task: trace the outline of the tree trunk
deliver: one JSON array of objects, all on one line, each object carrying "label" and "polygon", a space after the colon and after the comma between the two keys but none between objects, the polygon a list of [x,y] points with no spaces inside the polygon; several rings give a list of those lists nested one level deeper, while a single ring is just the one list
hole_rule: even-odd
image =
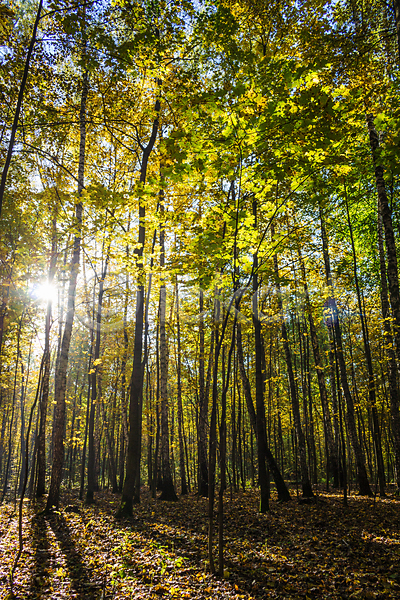
[{"label": "tree trunk", "polygon": [[351,221],[347,198],[347,193],[345,189],[345,201],[350,237],[352,249],[354,277],[358,303],[363,339],[365,356],[367,365],[368,375],[368,387],[369,403],[371,408],[373,423],[373,436],[377,466],[377,470],[379,485],[380,495],[385,497],[385,480],[384,467],[381,443],[381,436],[378,413],[376,403],[376,392],[375,379],[373,369],[372,358],[367,325],[365,318],[361,297],[358,277],[357,262]]},{"label": "tree trunk", "polygon": [[[54,431],[53,444],[53,459],[50,488],[46,506],[46,513],[53,508],[59,509],[60,489],[63,476],[64,452],[65,397],[69,352],[75,309],[75,301],[77,278],[79,269],[81,242],[82,210],[82,204],[80,200],[76,205],[75,210],[76,227],[70,271],[67,311],[64,332],[62,338],[59,361],[57,365],[55,380],[55,400],[56,406],[53,427]],[[88,91],[88,73],[85,72],[83,78],[80,109],[80,141],[78,175],[78,198],[81,197],[84,186],[85,150],[86,138],[86,106]]]},{"label": "tree trunk", "polygon": [[146,395],[147,417],[147,429],[148,433],[147,454],[147,462],[148,484],[149,488],[152,489],[153,479],[153,449],[154,427],[154,409],[152,400],[153,396],[153,391],[151,375],[148,363],[147,362],[146,369]]},{"label": "tree trunk", "polygon": [[185,496],[188,492],[185,465],[184,440],[184,421],[183,416],[182,395],[181,372],[181,339],[180,326],[179,303],[179,296],[178,279],[176,276],[176,297],[177,341],[177,393],[178,415],[178,425],[179,447],[179,459],[181,483],[181,494]]},{"label": "tree trunk", "polygon": [[[52,313],[52,303],[50,299],[47,306],[45,325],[44,371],[43,374],[43,387],[39,405],[40,419],[38,439],[37,462],[37,474],[36,497],[38,498],[43,496],[45,492],[46,461],[46,426],[50,376],[50,333]],[[52,238],[51,253],[48,277],[48,285],[50,286],[54,280],[57,258],[57,206],[55,206],[52,224]]]},{"label": "tree trunk", "polygon": [[11,133],[5,162],[2,173],[0,184],[0,217],[1,215],[2,207],[7,177],[12,157],[14,146],[22,105],[24,93],[28,76],[31,58],[36,40],[37,31],[41,16],[43,0],[40,0],[29,46],[25,62],[24,70],[19,90]]},{"label": "tree trunk", "polygon": [[[79,499],[82,500],[83,499],[85,480],[86,459],[86,455],[88,432],[90,413],[90,406],[91,390],[90,386],[91,380],[91,375],[89,374],[88,377],[87,402],[85,424],[84,441],[83,439],[82,459],[80,481],[80,486]],[[90,333],[90,342],[88,354],[89,358],[87,371],[90,373],[91,369],[92,361],[93,339],[93,326]]]},{"label": "tree trunk", "polygon": [[236,412],[236,400],[237,378],[237,354],[235,354],[234,359],[234,364],[233,381],[231,393],[231,434],[232,438],[231,445],[231,460],[233,485],[233,489],[236,494],[238,492],[237,477],[237,435]]},{"label": "tree trunk", "polygon": [[[242,402],[241,398],[240,385],[238,379],[236,382],[237,387],[238,401],[238,414],[237,421],[238,441],[237,445],[238,451],[239,471],[240,483],[243,491],[245,490],[245,485],[243,463],[243,446],[242,439],[243,441],[242,430],[243,429],[242,422]],[[238,336],[238,328],[236,333]],[[237,326],[240,324],[237,322]]]},{"label": "tree trunk", "polygon": [[241,323],[238,320],[237,327],[237,349],[239,370],[240,374],[245,398],[249,416],[251,426],[255,435],[257,436],[257,427],[256,414],[252,398],[250,382],[245,369],[244,362],[242,335]]},{"label": "tree trunk", "polygon": [[399,60],[400,62],[400,0],[393,0],[393,4],[395,15],[395,19],[397,38],[397,44],[398,48]]},{"label": "tree trunk", "polygon": [[310,330],[310,334],[319,389],[324,422],[324,428],[329,455],[328,459],[334,479],[334,487],[339,487],[339,464],[337,450],[333,434],[331,417],[326,386],[325,382],[324,369],[317,334],[317,332],[313,316],[306,275],[305,267],[300,248],[298,244],[298,253],[300,261],[306,304],[306,309]]},{"label": "tree trunk", "polygon": [[117,471],[113,448],[111,435],[108,421],[104,406],[104,402],[102,397],[100,397],[100,403],[102,418],[103,426],[105,430],[107,448],[109,459],[109,464],[110,472],[112,487],[112,493],[118,493]]},{"label": "tree trunk", "polygon": [[18,493],[21,494],[22,489],[25,478],[25,474],[27,467],[25,458],[26,453],[25,442],[25,409],[24,405],[25,399],[25,373],[21,355],[21,380],[20,403],[20,445],[21,467],[20,475],[19,480]]},{"label": "tree trunk", "polygon": [[222,391],[221,400],[220,437],[220,487],[218,497],[218,554],[219,574],[223,578],[224,568],[224,557],[223,553],[224,545],[224,507],[223,498],[226,487],[226,438],[227,428],[226,424],[227,402],[227,393],[230,386],[230,377],[233,353],[235,346],[235,335],[238,306],[236,302],[234,314],[234,321],[232,327],[232,331],[231,342],[228,356],[228,360],[225,384]]},{"label": "tree trunk", "polygon": [[[90,376],[91,380],[91,403],[89,419],[88,446],[88,468],[87,481],[86,504],[90,504],[94,502],[95,481],[95,457],[94,434],[94,428],[96,408],[99,403],[98,396],[98,379],[101,371],[100,362],[101,328],[102,311],[104,291],[104,283],[107,273],[110,250],[110,245],[109,245],[99,281],[99,288],[97,302],[96,318],[93,320],[96,328],[96,334],[93,359]],[[114,472],[115,477],[113,483],[115,494],[116,488],[116,473]],[[113,460],[110,453],[110,461]],[[102,400],[100,397],[100,402],[102,405]]]},{"label": "tree trunk", "polygon": [[215,574],[215,566],[213,556],[213,512],[214,508],[215,476],[216,461],[217,439],[217,406],[218,384],[217,380],[218,376],[218,363],[220,348],[220,338],[218,329],[219,325],[220,311],[220,302],[215,292],[214,309],[215,347],[213,370],[212,405],[209,436],[208,473],[208,518],[209,522],[208,533],[208,555],[210,572]]},{"label": "tree trunk", "polygon": [[[216,472],[215,474],[217,447],[217,409],[218,387],[218,371],[219,357],[230,313],[234,299],[234,296],[230,302],[223,321],[221,332],[219,332],[220,308],[220,301],[218,296],[220,291],[215,288],[214,313],[215,341],[215,350],[213,370],[212,407],[210,426],[209,443],[209,459],[208,472],[209,476],[208,485],[208,516],[209,520],[208,539],[208,550],[209,566],[211,574],[215,572],[215,566],[213,556],[213,515],[215,486]],[[220,493],[219,506],[222,511],[221,502],[221,495]],[[218,544],[221,549],[221,537]],[[225,387],[225,382],[223,382],[223,394]],[[238,302],[235,306],[237,313]],[[220,553],[219,560],[223,560]],[[222,449],[223,454],[226,450]],[[224,444],[224,438],[221,443]],[[221,473],[222,477],[226,476]]]},{"label": "tree trunk", "polygon": [[[333,283],[330,266],[328,243],[322,211],[320,207],[321,230],[323,251],[327,281],[331,295],[331,307],[332,313],[329,323],[333,333],[336,346],[336,354],[340,372],[340,379],[346,403],[347,411],[347,420],[348,428],[357,466],[357,475],[360,495],[372,495],[365,466],[365,461],[361,446],[358,439],[355,420],[354,403],[349,387],[345,360],[344,355],[341,330],[333,287]],[[343,453],[346,451],[343,446]]]},{"label": "tree trunk", "polygon": [[205,363],[204,323],[204,297],[203,290],[200,288],[199,305],[199,370],[199,405],[198,428],[198,467],[199,471],[198,478],[198,492],[200,496],[208,497],[208,477],[207,454],[207,430],[208,408],[208,394],[206,394],[204,377],[205,371],[204,367]]},{"label": "tree trunk", "polygon": [[[263,351],[262,342],[261,324],[259,316],[258,303],[258,255],[257,252],[253,254],[253,292],[252,313],[255,341],[255,379],[256,401],[256,422],[258,481],[260,488],[260,501],[259,510],[261,514],[269,511],[269,506],[270,484],[265,460],[267,443],[264,398],[264,385],[262,367],[262,355]],[[253,201],[253,213],[255,220],[255,228],[257,228],[257,201]]]},{"label": "tree trunk", "polygon": [[[142,199],[139,204],[139,228],[138,245],[135,249],[136,261],[139,272],[137,280],[136,316],[135,325],[135,334],[133,360],[133,367],[131,379],[129,411],[129,436],[126,463],[126,472],[120,507],[117,513],[118,516],[132,516],[133,501],[138,501],[136,485],[138,475],[138,466],[141,447],[141,400],[143,388],[143,371],[142,360],[143,338],[144,304],[144,298],[145,290],[144,286],[145,276],[143,258],[145,239],[145,205]],[[143,152],[140,176],[140,182],[144,187],[146,180],[148,161],[156,140],[159,124],[160,102],[157,98],[155,105],[156,116],[153,121],[152,130],[149,142]]]},{"label": "tree trunk", "polygon": [[385,236],[387,259],[387,275],[391,308],[394,321],[393,325],[398,365],[400,364],[400,304],[399,281],[396,248],[392,219],[383,175],[384,171],[382,166],[378,164],[376,153],[379,146],[379,138],[375,129],[373,116],[368,114],[367,121],[371,148],[375,172],[376,185]]},{"label": "tree trunk", "polygon": [[21,315],[18,326],[17,337],[16,360],[14,378],[13,392],[12,401],[10,422],[9,431],[8,456],[7,461],[4,477],[3,494],[2,492],[1,503],[3,502],[7,493],[8,481],[9,474],[11,461],[12,450],[12,430],[13,426],[16,402],[17,377],[18,371],[18,367],[20,355],[20,341],[23,318],[23,315]]},{"label": "tree trunk", "polygon": [[[241,324],[237,321],[237,341],[238,361],[240,374],[250,421],[251,430],[257,438],[257,427],[256,414],[252,398],[250,382],[246,373],[244,365]],[[288,490],[275,459],[266,441],[266,436],[264,448],[265,456],[270,470],[273,477],[278,494],[279,501],[289,501],[291,498]],[[245,479],[244,474],[242,474],[242,484]]]},{"label": "tree trunk", "polygon": [[161,403],[161,450],[162,472],[162,493],[159,500],[173,501],[177,500],[171,471],[168,414],[168,346],[166,332],[166,287],[164,278],[165,258],[165,225],[163,221],[164,205],[162,202],[160,208],[162,221],[160,227],[160,259],[161,277],[159,318],[160,328],[160,381]]},{"label": "tree trunk", "polygon": [[377,209],[377,220],[378,246],[380,269],[380,276],[381,288],[380,292],[383,322],[385,341],[385,347],[388,359],[388,377],[391,419],[395,457],[396,477],[397,488],[400,489],[400,420],[399,401],[397,381],[397,364],[393,341],[387,283],[386,276],[386,268],[382,227],[382,218],[379,198],[378,196]]},{"label": "tree trunk", "polygon": [[[277,257],[275,253],[273,258],[277,292],[277,302],[281,320],[281,334],[285,355],[288,376],[293,416],[299,453],[303,496],[307,498],[313,497],[313,493],[308,471],[305,438],[301,422],[299,402],[294,375],[292,362],[292,358],[289,341],[283,309],[279,279],[279,273]],[[274,226],[272,223],[271,228],[272,239],[274,236]]]},{"label": "tree trunk", "polygon": [[340,441],[342,452],[342,460],[343,482],[343,497],[344,505],[347,506],[347,498],[348,482],[347,467],[346,446],[344,432],[344,426],[342,397],[341,390],[339,384],[339,369],[338,365],[334,333],[332,330],[332,339],[333,343],[335,360],[336,370],[336,376],[338,384],[338,405],[339,417],[340,437]]}]

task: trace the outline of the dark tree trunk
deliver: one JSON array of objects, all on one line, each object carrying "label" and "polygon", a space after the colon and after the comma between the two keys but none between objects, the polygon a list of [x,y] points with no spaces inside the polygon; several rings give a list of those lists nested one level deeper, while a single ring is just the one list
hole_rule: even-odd
[{"label": "dark tree trunk", "polygon": [[160,381],[159,348],[159,321],[157,321],[156,336],[156,403],[155,407],[156,417],[156,430],[155,445],[154,458],[153,473],[152,496],[155,500],[157,491],[161,489],[161,483],[160,460],[159,454],[160,444]]},{"label": "dark tree trunk", "polygon": [[[168,346],[166,332],[166,288],[165,281],[162,274],[160,293],[159,315],[160,331],[160,375],[161,409],[161,449],[162,471],[162,493],[159,500],[174,501],[178,500],[175,490],[171,472],[170,451],[169,434],[168,411],[168,388],[167,384],[168,376]],[[161,222],[160,229],[160,266],[162,273],[165,267],[165,227],[164,222]],[[162,202],[160,208],[162,216],[164,212],[164,206]]]},{"label": "dark tree trunk", "polygon": [[[238,361],[240,374],[250,421],[251,431],[257,439],[257,427],[256,414],[252,398],[250,384],[244,365],[241,324],[237,321],[237,339]],[[275,483],[278,494],[278,499],[281,501],[289,501],[291,498],[288,490],[275,459],[266,441],[266,435],[264,449],[267,462]],[[242,484],[244,484],[245,478],[242,472]],[[242,435],[243,440],[246,439]]]},{"label": "dark tree trunk", "polygon": [[[346,365],[344,355],[341,330],[333,287],[333,283],[330,266],[328,243],[322,211],[320,208],[322,243],[327,281],[331,295],[331,305],[330,326],[333,330],[336,344],[336,353],[340,374],[340,380],[347,407],[347,421],[349,433],[356,461],[359,490],[360,495],[372,495],[365,466],[365,459],[357,434],[355,419],[354,402],[349,388]],[[343,452],[345,451],[343,446]]]},{"label": "dark tree trunk", "polygon": [[[59,507],[60,489],[63,476],[64,452],[65,401],[66,383],[69,352],[75,309],[75,300],[77,280],[79,268],[81,243],[82,205],[80,201],[76,204],[75,211],[76,227],[70,271],[67,312],[59,359],[56,370],[55,381],[55,413],[53,425],[53,459],[50,488],[46,506],[46,512]],[[84,185],[85,150],[86,138],[86,106],[88,91],[88,75],[86,71],[83,77],[80,110],[80,141],[78,175],[78,197],[81,197]]]},{"label": "dark tree trunk", "polygon": [[255,435],[257,435],[257,427],[256,414],[252,398],[250,382],[245,369],[244,360],[243,350],[242,333],[241,324],[239,321],[237,324],[237,344],[238,364],[245,398],[249,416],[251,426]]},{"label": "dark tree trunk", "polygon": [[383,457],[381,443],[381,436],[378,413],[376,403],[376,390],[371,351],[369,340],[368,330],[363,308],[358,278],[357,261],[351,221],[347,198],[347,193],[345,202],[352,249],[353,261],[354,278],[356,290],[363,337],[364,349],[368,373],[368,385],[369,403],[371,408],[373,423],[373,436],[377,466],[380,496],[385,496],[385,479]]},{"label": "dark tree trunk", "polygon": [[[266,464],[266,456],[267,440],[265,416],[264,393],[264,386],[262,364],[263,347],[262,343],[261,322],[259,317],[258,300],[258,255],[257,252],[253,254],[253,292],[252,313],[255,342],[255,379],[256,401],[256,426],[257,448],[258,480],[260,487],[260,502],[259,509],[261,513],[269,512],[269,500],[270,490],[269,475]],[[257,228],[257,201],[253,201],[253,213],[255,220],[254,226]]]},{"label": "dark tree trunk", "polygon": [[[139,228],[138,245],[135,250],[136,260],[139,271],[137,282],[137,290],[135,324],[135,334],[133,360],[133,366],[130,389],[129,418],[129,437],[126,461],[126,472],[120,507],[118,511],[118,516],[132,516],[133,503],[138,501],[136,483],[137,485],[139,459],[141,447],[141,402],[143,387],[143,371],[142,360],[143,338],[144,304],[145,287],[144,287],[145,275],[143,261],[143,255],[145,240],[145,203],[139,202]],[[153,122],[152,131],[149,142],[143,152],[140,176],[140,183],[145,186],[149,158],[155,144],[159,123],[160,102],[157,98],[155,105],[156,116]]]},{"label": "dark tree trunk", "polygon": [[395,19],[397,38],[397,44],[398,48],[399,60],[400,62],[400,0],[393,0],[393,6],[395,15]]},{"label": "dark tree trunk", "polygon": [[337,449],[333,435],[331,415],[329,406],[328,397],[325,381],[324,370],[315,323],[314,321],[309,293],[306,277],[305,265],[301,253],[299,245],[298,250],[300,260],[306,304],[306,309],[310,330],[310,334],[319,389],[324,422],[324,429],[328,448],[330,469],[333,475],[334,481],[334,487],[339,487],[339,463]]},{"label": "dark tree trunk", "polygon": [[[391,415],[396,458],[397,484],[400,488],[400,425],[398,387],[396,381],[395,368],[399,369],[400,361],[400,303],[398,269],[396,247],[391,212],[387,196],[382,166],[378,163],[376,152],[379,146],[379,138],[374,125],[373,115],[367,115],[367,121],[374,166],[378,201],[378,234],[380,257],[381,283],[381,300],[385,331],[388,344],[389,370],[389,384],[391,404]],[[397,32],[400,52],[399,34],[400,30],[400,0],[394,0]],[[385,263],[382,237],[381,232],[381,224],[383,224],[386,245],[387,269],[385,274]],[[390,315],[387,299],[389,293],[392,315]],[[392,341],[394,336],[396,355],[394,354]],[[391,317],[393,317],[393,337],[391,330]],[[386,276],[387,274],[388,290],[386,284]]]},{"label": "dark tree trunk", "polygon": [[[297,390],[294,375],[291,353],[285,319],[284,317],[279,278],[279,273],[277,256],[275,253],[273,258],[277,292],[277,300],[281,321],[281,334],[287,368],[293,416],[295,427],[297,443],[299,453],[303,496],[307,498],[313,497],[313,493],[308,471],[305,438],[301,423],[300,410]],[[272,223],[271,228],[271,234],[274,238],[274,227]]]},{"label": "dark tree trunk", "polygon": [[[313,400],[311,380],[310,357],[310,350],[309,337],[307,333],[305,333],[304,341],[305,349],[305,375],[304,373],[306,391],[305,394],[308,398],[309,428],[310,433],[309,437],[310,457],[310,463],[312,464],[313,480],[314,485],[318,483],[318,470],[317,457],[316,442],[314,422],[314,417]],[[307,323],[305,320],[304,325],[304,331],[307,332]]]},{"label": "dark tree trunk", "polygon": [[[238,454],[239,468],[240,484],[244,492],[245,488],[245,485],[243,463],[243,443],[242,428],[243,430],[242,421],[243,420],[242,413],[242,402],[241,398],[240,385],[238,380],[237,383],[238,407],[237,428],[238,434],[238,444],[237,442]],[[237,327],[239,324],[237,322]]]},{"label": "dark tree trunk", "polygon": [[213,369],[212,404],[210,424],[209,440],[208,469],[208,518],[209,522],[208,533],[208,555],[210,572],[214,574],[215,568],[213,554],[213,518],[215,487],[216,454],[217,450],[217,406],[218,384],[218,370],[219,354],[221,345],[219,331],[218,332],[220,313],[220,303],[216,291],[214,305],[215,351]]},{"label": "dark tree trunk", "polygon": [[100,400],[100,404],[102,416],[102,423],[105,430],[106,442],[109,461],[109,470],[111,479],[112,489],[112,493],[116,494],[118,491],[117,475],[117,471],[116,464],[109,423],[109,418],[106,414],[103,399],[101,396]]},{"label": "dark tree trunk", "polygon": [[23,314],[19,320],[17,335],[16,362],[15,366],[14,379],[11,413],[9,429],[9,433],[8,454],[4,477],[3,494],[2,492],[1,502],[3,502],[7,493],[8,481],[11,461],[12,449],[12,431],[14,419],[16,403],[17,377],[18,371],[18,367],[20,356],[20,341],[23,318]]},{"label": "dark tree trunk", "polygon": [[154,407],[152,399],[153,399],[153,391],[151,375],[149,367],[147,362],[146,369],[146,375],[147,379],[146,384],[147,416],[148,443],[147,446],[147,461],[148,483],[150,490],[152,489],[153,477],[153,449],[154,427]]},{"label": "dark tree trunk", "polygon": [[384,171],[382,166],[378,162],[376,152],[379,146],[379,138],[375,129],[373,116],[368,114],[367,121],[371,148],[375,172],[376,185],[385,236],[387,260],[387,276],[392,314],[394,321],[393,325],[398,365],[400,362],[400,304],[399,281],[396,247],[391,212],[386,192],[385,182],[383,175]]},{"label": "dark tree trunk", "polygon": [[185,438],[182,399],[181,368],[181,338],[180,325],[179,302],[179,295],[178,280],[176,277],[176,297],[177,341],[177,393],[178,415],[178,425],[179,447],[179,459],[181,483],[181,494],[185,496],[188,492],[188,489],[186,477],[184,444],[184,436]]},{"label": "dark tree trunk", "polygon": [[22,489],[25,478],[25,474],[27,467],[25,456],[26,453],[25,448],[25,408],[24,404],[25,400],[25,372],[21,355],[21,380],[20,403],[20,445],[21,467],[20,475],[19,480],[18,493],[21,494]]},{"label": "dark tree trunk", "polygon": [[[4,294],[2,294],[3,299],[0,308],[0,356],[2,351],[3,339],[4,332],[5,320],[7,313],[7,303],[10,289],[11,285],[10,279],[7,283],[6,290]],[[1,364],[0,363],[0,374],[1,372]],[[1,407],[1,400],[0,402],[0,409]]]},{"label": "dark tree trunk", "polygon": [[199,342],[200,346],[199,351],[199,404],[198,427],[198,467],[199,471],[198,478],[198,494],[204,497],[208,497],[208,477],[207,454],[207,430],[208,408],[208,396],[205,389],[205,354],[204,331],[204,297],[203,290],[200,288],[199,307]]},{"label": "dark tree trunk", "polygon": [[[93,361],[91,371],[93,371],[90,376],[91,380],[91,403],[89,421],[88,444],[88,465],[87,482],[86,503],[90,504],[94,502],[94,494],[96,481],[95,472],[95,456],[94,429],[96,408],[99,404],[98,399],[98,379],[100,376],[100,368],[99,364],[101,339],[101,327],[102,311],[104,291],[104,283],[107,273],[110,249],[109,245],[99,281],[99,288],[97,302],[96,318],[94,320],[94,324],[96,328],[96,335],[94,349]],[[113,479],[114,493],[116,490],[116,476],[114,459],[112,455],[111,447],[109,447],[110,459],[114,464],[114,481]],[[106,427],[106,434],[109,442],[108,431]]]},{"label": "dark tree trunk", "polygon": [[31,58],[36,40],[37,31],[41,16],[43,0],[40,0],[29,46],[25,62],[24,70],[19,90],[12,128],[6,157],[2,173],[0,184],[0,217],[1,215],[2,207],[7,177],[12,157],[14,146],[22,105],[24,93],[28,76]]},{"label": "dark tree trunk", "polygon": [[397,381],[397,364],[393,341],[390,309],[388,295],[388,290],[386,276],[386,265],[384,251],[384,245],[382,227],[382,218],[379,198],[378,196],[377,209],[378,251],[379,252],[380,274],[381,289],[380,291],[382,312],[386,351],[388,359],[388,377],[391,419],[395,457],[396,475],[396,483],[399,490],[400,488],[400,422],[399,399]]},{"label": "dark tree trunk", "polygon": [[[40,421],[38,439],[37,462],[37,474],[36,497],[38,498],[44,495],[45,491],[46,461],[46,428],[47,412],[49,393],[50,371],[51,356],[50,355],[50,333],[52,310],[52,302],[48,301],[47,307],[45,325],[44,371],[43,376],[43,387],[39,405],[40,417]],[[57,259],[57,207],[55,207],[52,225],[52,242],[51,253],[48,277],[48,284],[51,285],[54,279]]]},{"label": "dark tree trunk", "polygon": [[237,481],[237,436],[236,413],[236,400],[237,378],[237,356],[235,353],[234,360],[234,365],[233,380],[231,398],[232,398],[231,405],[231,432],[232,437],[231,454],[232,476],[233,489],[236,494],[238,490]]},{"label": "dark tree trunk", "polygon": [[220,435],[220,487],[218,497],[218,531],[219,541],[218,545],[219,567],[219,574],[223,578],[224,566],[224,557],[223,553],[224,545],[224,508],[223,497],[226,486],[226,440],[227,428],[226,423],[227,401],[227,394],[230,384],[230,377],[233,353],[235,346],[235,334],[237,315],[237,310],[238,306],[236,303],[234,315],[234,321],[232,327],[232,331],[231,342],[228,357],[227,371],[225,377],[225,384],[222,391],[221,400],[221,414],[219,431]]},{"label": "dark tree trunk", "polygon": [[[86,456],[88,433],[89,422],[90,404],[91,392],[90,387],[91,377],[90,373],[88,376],[87,403],[85,423],[85,428],[83,444],[82,455],[82,459],[80,479],[80,488],[79,497],[81,501],[83,498],[85,482]],[[89,357],[87,370],[89,374],[91,370],[92,359],[93,341],[93,328],[91,328],[90,341],[89,349],[88,354]]]},{"label": "dark tree trunk", "polygon": [[343,407],[341,390],[339,384],[340,377],[339,374],[339,368],[337,358],[335,339],[334,331],[332,331],[332,339],[333,343],[335,360],[336,370],[336,376],[338,384],[338,406],[339,416],[340,438],[340,442],[341,446],[343,479],[343,497],[344,505],[347,506],[348,482],[347,468],[346,445],[344,431]]}]

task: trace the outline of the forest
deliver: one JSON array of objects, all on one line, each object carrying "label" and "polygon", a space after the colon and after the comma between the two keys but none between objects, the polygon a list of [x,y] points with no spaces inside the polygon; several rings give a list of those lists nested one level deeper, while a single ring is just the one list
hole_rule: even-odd
[{"label": "forest", "polygon": [[400,0],[1,0],[0,17],[0,599],[243,598],[247,600],[334,598],[398,598],[400,594],[400,301],[398,254],[400,242]]}]

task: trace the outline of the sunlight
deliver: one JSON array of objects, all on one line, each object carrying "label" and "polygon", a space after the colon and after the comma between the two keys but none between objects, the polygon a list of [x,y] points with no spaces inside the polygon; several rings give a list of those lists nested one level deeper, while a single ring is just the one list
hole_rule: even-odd
[{"label": "sunlight", "polygon": [[53,304],[57,301],[58,297],[58,291],[57,286],[46,281],[42,283],[37,283],[32,286],[31,293],[32,297],[36,300],[41,303],[45,303],[52,302]]}]

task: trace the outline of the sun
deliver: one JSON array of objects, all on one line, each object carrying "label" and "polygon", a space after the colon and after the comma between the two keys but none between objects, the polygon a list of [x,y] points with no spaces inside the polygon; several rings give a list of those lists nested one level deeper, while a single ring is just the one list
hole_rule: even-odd
[{"label": "sun", "polygon": [[32,286],[31,294],[33,298],[37,301],[41,303],[47,303],[51,302],[53,304],[57,302],[58,296],[58,290],[56,286],[46,281],[47,282],[38,282]]}]

